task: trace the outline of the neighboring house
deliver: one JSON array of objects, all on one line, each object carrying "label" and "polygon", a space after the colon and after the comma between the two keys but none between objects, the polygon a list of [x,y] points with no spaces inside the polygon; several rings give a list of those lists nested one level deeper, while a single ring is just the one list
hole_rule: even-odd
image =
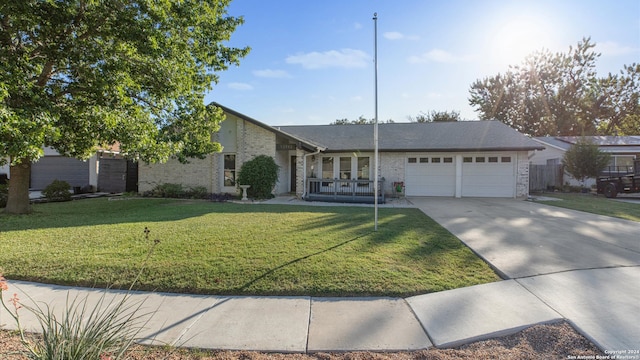
[{"label": "neighboring house", "polygon": [[[634,159],[640,158],[640,135],[638,136],[586,136],[585,138],[597,145],[602,152],[606,152],[611,154],[611,158],[609,166],[619,168],[632,168],[634,163]],[[554,137],[549,136],[545,137],[536,137],[532,139],[544,146],[544,150],[534,152],[531,158],[531,164],[536,165],[561,165],[565,153],[572,145],[576,144],[581,137],[575,136],[558,136]],[[565,172],[564,177],[565,184],[576,186],[582,186],[583,184]],[[585,180],[584,186],[590,187],[595,184],[595,179],[591,178]]]},{"label": "neighboring house", "polygon": [[[81,160],[74,158],[60,155],[56,150],[49,147],[43,149],[44,155],[32,164],[31,169],[30,190],[42,190],[54,180],[66,181],[73,188],[87,189],[90,185],[93,191],[112,192],[137,191],[137,164],[127,161],[119,156],[119,149],[117,145],[108,149],[100,149],[87,160]],[[5,173],[9,176],[9,164],[0,169],[0,173]]]},{"label": "neighboring house", "polygon": [[[298,197],[310,199],[312,194],[321,193],[358,191],[372,188],[374,159],[373,125],[336,125],[272,127],[216,103],[227,115],[218,133],[212,135],[212,140],[220,142],[223,147],[222,153],[211,154],[204,159],[192,159],[188,165],[172,160],[164,164],[139,165],[139,191],[145,192],[162,183],[180,183],[187,186],[204,186],[211,193],[238,193],[236,175],[244,162],[262,154],[272,156],[280,167],[279,180],[273,194],[295,193]],[[379,165],[382,191],[388,195],[394,194],[400,184],[405,195],[412,196],[486,197],[524,197],[528,195],[529,167],[529,153],[534,150],[543,150],[543,146],[499,121],[465,121],[442,123],[396,123],[379,125]]]}]

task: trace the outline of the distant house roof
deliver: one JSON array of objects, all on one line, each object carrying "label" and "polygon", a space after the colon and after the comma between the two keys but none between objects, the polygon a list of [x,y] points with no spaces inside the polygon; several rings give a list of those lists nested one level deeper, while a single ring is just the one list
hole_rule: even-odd
[{"label": "distant house roof", "polygon": [[[640,153],[640,135],[636,136],[585,136],[586,139],[598,145],[601,150],[602,151],[614,153]],[[533,139],[539,142],[563,150],[567,150],[582,137],[576,136],[557,136],[555,137],[547,136],[545,137],[537,137]]]},{"label": "distant house roof", "polygon": [[[444,152],[461,151],[503,151],[526,150],[543,150],[543,146],[499,121],[461,121],[457,122],[408,123],[393,123],[379,124],[379,132],[378,137],[379,151],[424,151],[431,152],[440,151]],[[327,152],[368,151],[374,150],[374,125],[324,125],[302,126],[282,126],[277,128],[284,132],[324,146]]]}]

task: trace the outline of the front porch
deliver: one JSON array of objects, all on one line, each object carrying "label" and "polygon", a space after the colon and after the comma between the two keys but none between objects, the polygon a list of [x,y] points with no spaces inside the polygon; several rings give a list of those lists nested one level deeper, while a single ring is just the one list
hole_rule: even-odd
[{"label": "front porch", "polygon": [[[310,178],[306,180],[305,189],[306,189],[304,199],[307,201],[321,201],[334,202],[357,203],[367,203],[371,204],[375,202],[374,193],[374,180],[354,180],[324,179]],[[384,180],[378,180],[378,189],[377,193],[378,199],[378,203],[385,203],[384,188]]]}]

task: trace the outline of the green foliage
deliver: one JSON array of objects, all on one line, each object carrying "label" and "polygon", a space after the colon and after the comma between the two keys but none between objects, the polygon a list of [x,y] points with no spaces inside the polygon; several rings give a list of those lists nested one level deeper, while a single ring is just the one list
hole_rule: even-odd
[{"label": "green foliage", "polygon": [[277,182],[279,166],[277,165],[272,157],[265,155],[260,155],[243,164],[238,175],[237,185],[248,185],[252,186],[247,191],[247,196],[258,199],[265,199],[273,197],[272,192]]},{"label": "green foliage", "polygon": [[208,198],[209,194],[205,186],[184,187],[182,184],[172,183],[164,183],[156,186],[150,191],[144,194],[144,196],[152,197],[171,198],[181,198],[204,199]]},{"label": "green foliage", "polygon": [[365,207],[271,205],[249,206],[242,204],[143,198],[135,201],[110,201],[104,197],[70,202],[34,204],[34,214],[28,217],[0,215],[1,230],[0,235],[0,272],[13,279],[79,286],[99,286],[126,287],[134,280],[135,270],[146,255],[148,243],[130,234],[141,226],[152,223],[154,232],[167,238],[150,259],[135,289],[197,294],[238,295],[408,296],[500,280],[489,267],[454,236],[416,208],[380,208],[378,232],[373,231],[373,209]]},{"label": "green foliage", "polygon": [[0,184],[0,208],[2,208],[6,206],[8,195],[8,184]]},{"label": "green foliage", "polygon": [[450,122],[461,121],[460,112],[456,111],[432,111],[428,113],[421,112],[415,117],[409,117],[410,121],[415,122],[421,123],[430,122]]},{"label": "green foliage", "polygon": [[[349,120],[346,118],[341,119],[337,119],[333,122],[329,124],[331,125],[358,125],[375,124],[375,119],[367,119],[362,115],[357,119],[353,120]],[[385,121],[379,121],[379,123],[394,123],[393,119],[389,119]]]},{"label": "green foliage", "polygon": [[595,46],[589,38],[585,38],[574,47],[570,47],[568,53],[552,53],[546,49],[528,56],[522,65],[510,67],[506,73],[478,80],[471,85],[469,102],[480,114],[481,119],[490,120],[495,119],[503,122],[523,133],[533,136],[549,136],[611,135],[617,132],[638,132],[637,122],[640,115],[640,64],[625,65],[622,73],[601,78],[596,77],[596,61],[600,55],[593,50]]},{"label": "green foliage", "polygon": [[598,146],[584,138],[581,138],[566,151],[562,161],[566,171],[576,179],[582,182],[587,178],[596,178],[602,170],[607,166],[610,160],[610,154],[600,151]]},{"label": "green foliage", "polygon": [[[214,106],[204,106],[204,96],[219,79],[218,73],[239,62],[250,50],[225,46],[237,27],[243,23],[243,18],[228,16],[226,10],[230,0],[174,1],[115,0],[103,1],[54,1],[23,0],[19,1],[3,1],[0,6],[0,138],[0,162],[9,159],[14,165],[35,160],[42,156],[42,146],[50,146],[62,154],[87,159],[98,147],[118,142],[123,153],[131,158],[151,162],[165,161],[173,155],[183,162],[192,157],[199,158],[221,149],[220,145],[211,141],[211,133],[217,131],[223,118],[223,112]],[[28,183],[14,184],[24,190]]]},{"label": "green foliage", "polygon": [[54,180],[53,182],[46,186],[44,190],[42,191],[42,195],[46,198],[50,200],[57,201],[67,201],[71,200],[70,185],[65,181],[58,180]]},{"label": "green foliage", "polygon": [[[5,302],[1,292],[9,290],[6,279],[0,273],[0,303],[16,323],[21,341],[28,352],[31,359],[46,360],[123,359],[127,350],[133,343],[152,313],[139,314],[144,300],[132,301],[130,292],[138,279],[155,248],[159,244],[159,240],[149,241],[149,231],[145,226],[145,243],[149,246],[137,276],[133,280],[128,292],[124,294],[112,294],[106,289],[95,304],[89,296],[72,298],[67,294],[66,307],[60,312],[46,305],[42,307],[32,300],[33,305],[29,305],[22,301],[15,295],[8,301],[12,303],[12,310]],[[34,342],[28,341],[25,336],[25,330],[21,322],[21,313],[24,309],[35,316],[40,326],[41,337]]]}]

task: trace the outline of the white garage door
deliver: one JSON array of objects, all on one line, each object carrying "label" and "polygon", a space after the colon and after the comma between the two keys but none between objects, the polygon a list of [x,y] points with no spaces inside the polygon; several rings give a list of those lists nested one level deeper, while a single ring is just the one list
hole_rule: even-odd
[{"label": "white garage door", "polygon": [[427,156],[407,157],[405,181],[405,193],[409,196],[455,196],[455,178],[456,174],[455,165],[455,157],[451,155],[431,155]]},{"label": "white garage door", "polygon": [[504,156],[475,154],[473,155],[464,155],[462,165],[462,197],[513,197],[515,194],[515,161],[512,156],[502,155]]}]

